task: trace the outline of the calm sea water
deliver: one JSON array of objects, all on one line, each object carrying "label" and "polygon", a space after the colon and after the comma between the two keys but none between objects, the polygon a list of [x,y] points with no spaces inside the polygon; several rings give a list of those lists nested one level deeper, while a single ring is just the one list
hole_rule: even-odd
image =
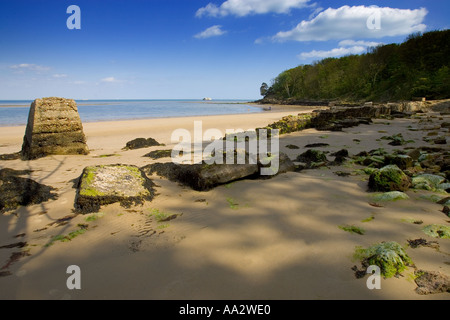
[{"label": "calm sea water", "polygon": [[[236,114],[260,112],[261,108],[244,104],[248,101],[238,100],[204,101],[200,100],[80,100],[76,100],[78,109],[82,122],[88,122],[153,118],[180,117],[191,116],[214,115]],[[26,125],[28,118],[29,108],[32,101],[24,100],[0,100],[0,126],[11,126]]]}]

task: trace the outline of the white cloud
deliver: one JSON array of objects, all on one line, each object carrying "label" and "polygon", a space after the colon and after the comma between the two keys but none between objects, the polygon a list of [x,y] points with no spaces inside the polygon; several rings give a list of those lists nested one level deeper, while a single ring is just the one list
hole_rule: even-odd
[{"label": "white cloud", "polygon": [[222,35],[226,33],[226,31],[222,30],[221,29],[222,26],[220,25],[215,25],[211,27],[210,27],[203,31],[199,33],[194,36],[195,38],[202,39],[218,36]]},{"label": "white cloud", "polygon": [[356,46],[375,47],[379,45],[381,45],[384,43],[370,41],[366,41],[360,40],[361,41],[349,40],[343,40],[339,42],[339,46],[341,47]]},{"label": "white cloud", "polygon": [[53,78],[66,78],[67,76],[67,74],[53,74]]},{"label": "white cloud", "polygon": [[366,47],[360,46],[355,46],[346,48],[345,47],[335,48],[331,50],[327,51],[318,50],[314,50],[310,52],[301,53],[298,57],[303,60],[311,58],[319,58],[321,59],[329,57],[337,57],[346,55],[351,54],[358,54],[363,53],[366,49]]},{"label": "white cloud", "polygon": [[[277,41],[285,41],[289,40],[302,41],[320,41],[335,40],[353,38],[380,38],[388,36],[393,36],[406,35],[417,32],[423,32],[427,27],[422,23],[428,12],[425,8],[412,10],[408,9],[398,9],[386,7],[381,8],[374,6],[369,7],[363,6],[344,6],[337,9],[329,8],[321,12],[311,20],[300,22],[293,30],[279,32],[271,39]],[[375,16],[380,24],[369,24]]]},{"label": "white cloud", "polygon": [[321,59],[331,57],[338,57],[347,55],[358,54],[364,53],[369,47],[375,47],[382,44],[378,42],[362,41],[347,40],[339,41],[339,47],[329,50],[314,50],[310,52],[305,52],[298,55],[297,57],[303,60],[314,58]]},{"label": "white cloud", "polygon": [[105,78],[104,78],[100,80],[101,82],[112,83],[119,82],[119,80],[118,80],[114,77],[107,77]]},{"label": "white cloud", "polygon": [[306,7],[309,0],[227,0],[218,7],[218,6],[210,2],[208,5],[197,10],[196,17],[209,16],[215,17],[222,16],[233,15],[241,17],[253,14],[263,14],[271,12],[278,13],[286,13],[290,12],[290,9],[301,8]]},{"label": "white cloud", "polygon": [[32,71],[39,72],[46,71],[50,70],[50,67],[33,64],[21,63],[23,64],[11,65],[10,68],[20,72],[27,71]]}]

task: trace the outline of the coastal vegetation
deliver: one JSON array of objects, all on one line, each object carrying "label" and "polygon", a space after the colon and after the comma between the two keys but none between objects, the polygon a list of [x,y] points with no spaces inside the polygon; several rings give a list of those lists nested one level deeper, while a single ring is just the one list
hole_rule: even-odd
[{"label": "coastal vegetation", "polygon": [[409,100],[419,97],[424,97],[428,99],[443,99],[450,98],[450,29],[441,31],[433,31],[422,34],[418,33],[412,34],[401,44],[388,44],[369,48],[365,54],[357,55],[350,55],[338,58],[326,58],[311,64],[302,65],[283,71],[273,80],[270,87],[264,82],[260,89],[260,93],[264,96],[263,100],[285,100],[312,101],[316,100],[365,101],[380,101]]}]

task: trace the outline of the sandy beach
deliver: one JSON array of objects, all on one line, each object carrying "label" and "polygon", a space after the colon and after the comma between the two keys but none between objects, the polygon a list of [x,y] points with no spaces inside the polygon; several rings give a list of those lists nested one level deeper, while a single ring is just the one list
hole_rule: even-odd
[{"label": "sandy beach", "polygon": [[[305,108],[285,107],[267,112],[249,114],[87,123],[82,124],[91,154],[84,156],[49,156],[31,161],[13,160],[0,162],[0,168],[32,171],[29,177],[40,183],[57,188],[58,199],[18,209],[0,217],[0,268],[9,275],[0,276],[0,299],[266,299],[270,300],[335,299],[450,299],[450,293],[420,295],[415,292],[414,268],[410,267],[401,276],[381,280],[381,289],[369,290],[366,285],[367,278],[357,279],[351,267],[361,265],[352,257],[357,246],[366,247],[382,241],[396,241],[404,246],[417,268],[450,274],[450,240],[431,238],[423,233],[422,227],[429,224],[448,224],[450,218],[441,212],[442,206],[426,199],[432,192],[420,190],[406,191],[410,199],[384,203],[380,206],[372,206],[367,185],[368,176],[357,172],[362,166],[348,162],[344,164],[281,174],[266,180],[242,180],[223,185],[206,192],[199,192],[155,175],[150,177],[156,185],[157,197],[141,206],[123,208],[118,203],[102,207],[98,215],[73,214],[76,191],[73,184],[86,166],[121,163],[141,167],[151,163],[171,161],[169,157],[155,160],[142,156],[150,151],[172,148],[171,133],[180,127],[193,133],[194,121],[202,120],[203,129],[216,128],[223,132],[227,129],[252,129],[270,124],[287,115],[319,109],[317,107]],[[313,129],[282,135],[279,149],[293,159],[306,150],[303,146],[313,143],[329,143],[322,150],[332,153],[345,148],[351,155],[383,147],[389,151],[405,147],[392,146],[380,137],[402,133],[405,140],[411,140],[407,147],[417,147],[430,145],[422,139],[428,132],[419,118],[403,119],[374,119],[372,124],[346,128],[342,132],[320,131]],[[15,127],[0,127],[0,154],[14,153],[21,150],[25,126]],[[122,151],[127,142],[138,137],[153,138],[167,146]],[[68,290],[66,268],[75,264],[81,268],[81,290]],[[88,225],[86,232],[67,242],[56,241],[51,245],[47,245],[54,236],[68,234],[79,229],[79,224]],[[450,117],[430,114],[426,125],[435,124],[439,135],[448,137],[448,129],[438,126]],[[419,238],[438,242],[439,250],[429,247],[409,248],[407,240]],[[159,224],[150,214],[156,210],[177,215],[176,219]],[[365,229],[364,236],[340,230],[340,225],[356,225]],[[7,246],[19,242],[27,243],[21,248]],[[350,176],[338,176],[337,171],[349,172]],[[16,252],[24,252],[16,259],[11,259]],[[297,145],[299,149],[286,148],[288,144]],[[422,226],[410,222],[422,220]],[[73,215],[63,223],[60,219]]]}]

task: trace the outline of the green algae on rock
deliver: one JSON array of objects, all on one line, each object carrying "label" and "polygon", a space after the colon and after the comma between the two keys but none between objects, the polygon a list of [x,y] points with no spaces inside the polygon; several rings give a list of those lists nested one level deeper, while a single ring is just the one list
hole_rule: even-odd
[{"label": "green algae on rock", "polygon": [[450,239],[450,227],[448,226],[442,225],[433,224],[425,226],[422,230],[423,232],[428,235],[435,238],[448,239]]},{"label": "green algae on rock", "polygon": [[398,274],[399,274],[405,270],[407,266],[412,265],[412,261],[405,251],[403,247],[395,241],[389,242],[382,242],[365,249],[357,247],[354,257],[361,260],[362,264],[367,267],[371,265],[376,265],[380,268],[382,277],[389,278]]},{"label": "green algae on rock", "polygon": [[398,191],[389,191],[391,192],[380,193],[373,195],[371,195],[372,200],[377,201],[395,201],[400,200],[409,199],[409,196],[406,194],[402,192]]},{"label": "green algae on rock", "polygon": [[378,170],[377,170],[370,175],[369,182],[369,188],[373,191],[406,191],[409,187],[411,183],[409,178],[398,166],[394,165],[388,165]]},{"label": "green algae on rock", "polygon": [[89,166],[84,169],[79,182],[77,196],[75,202],[76,211],[83,213],[97,212],[102,205],[118,202],[123,206],[128,207],[134,204],[142,204],[144,200],[151,201],[154,195],[153,190],[153,183],[146,177],[145,173],[135,166],[117,164],[115,165]]}]

